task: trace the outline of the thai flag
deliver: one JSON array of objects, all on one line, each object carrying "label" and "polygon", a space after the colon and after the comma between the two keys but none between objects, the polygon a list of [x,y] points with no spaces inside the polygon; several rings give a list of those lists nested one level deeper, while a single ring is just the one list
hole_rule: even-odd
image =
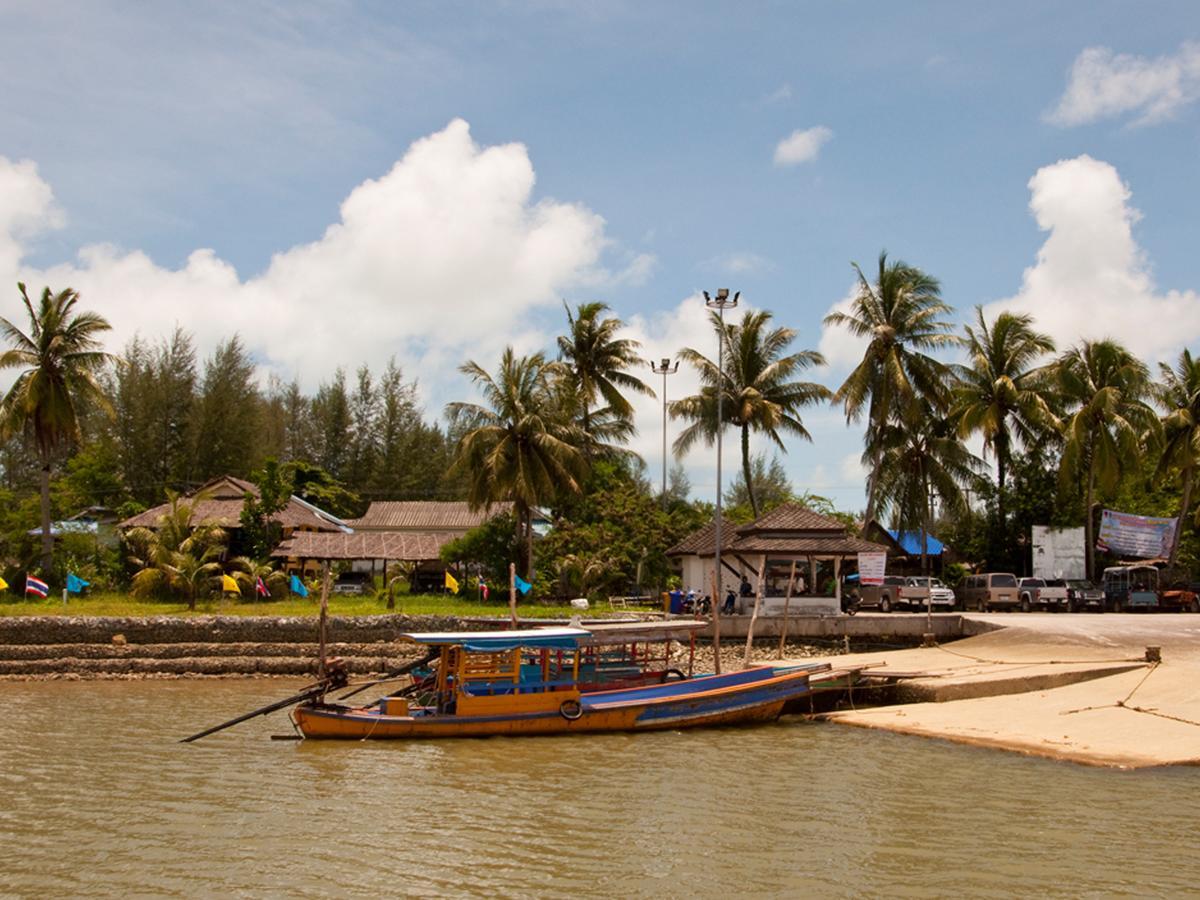
[{"label": "thai flag", "polygon": [[34,594],[42,598],[48,597],[49,591],[49,587],[47,583],[33,576],[27,575],[25,590],[25,594]]},{"label": "thai flag", "polygon": [[256,594],[260,596],[269,598],[271,596],[265,583],[261,576],[258,576],[256,580],[256,587],[255,585]]}]

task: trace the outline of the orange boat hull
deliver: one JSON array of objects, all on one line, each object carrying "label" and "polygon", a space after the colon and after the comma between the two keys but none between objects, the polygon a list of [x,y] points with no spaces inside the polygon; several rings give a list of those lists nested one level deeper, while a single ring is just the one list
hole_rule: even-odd
[{"label": "orange boat hull", "polygon": [[751,683],[686,693],[687,681],[672,689],[664,686],[587,694],[579,702],[578,717],[568,718],[557,709],[528,712],[498,712],[487,715],[387,715],[378,707],[352,709],[305,704],[294,709],[293,720],[306,739],[426,739],[512,735],[539,735],[672,729],[707,726],[759,723],[778,719],[786,703],[808,692],[808,673],[790,673]]}]

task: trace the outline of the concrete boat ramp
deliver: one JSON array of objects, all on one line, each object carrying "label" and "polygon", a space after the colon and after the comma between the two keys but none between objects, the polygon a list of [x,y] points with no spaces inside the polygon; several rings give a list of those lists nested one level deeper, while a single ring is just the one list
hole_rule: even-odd
[{"label": "concrete boat ramp", "polygon": [[[1200,616],[1181,614],[1032,614],[965,614],[964,630],[992,627],[998,629],[935,647],[835,656],[826,660],[838,668],[864,666],[864,674],[877,681],[896,680],[895,704],[826,713],[823,718],[840,724],[882,729],[1092,765],[1131,768],[1200,763]],[[1161,662],[1147,661],[1147,647],[1159,648]]]}]

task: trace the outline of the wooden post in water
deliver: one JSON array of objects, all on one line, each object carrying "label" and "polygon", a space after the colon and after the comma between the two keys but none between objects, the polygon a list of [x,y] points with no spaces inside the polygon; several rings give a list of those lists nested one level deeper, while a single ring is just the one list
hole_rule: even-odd
[{"label": "wooden post in water", "polygon": [[331,573],[330,565],[327,560],[324,564],[319,619],[319,645],[318,678],[323,679],[326,674],[327,635],[328,599],[330,588]]},{"label": "wooden post in water", "polygon": [[767,559],[765,554],[759,556],[759,569],[755,599],[751,620],[748,627],[743,665],[743,669],[750,668],[754,630],[759,613],[765,577]]},{"label": "wooden post in water", "polygon": [[510,563],[509,594],[509,602],[512,628],[516,629],[518,625],[516,590],[516,567],[515,563]]},{"label": "wooden post in water", "polygon": [[[721,600],[719,592],[720,582],[720,574],[715,568],[713,578],[713,592],[711,605],[713,629],[713,638],[712,642],[714,657],[714,674],[721,674],[720,641],[720,616],[719,612]],[[697,610],[693,607],[693,615],[697,615]],[[699,597],[695,602],[699,604]]]},{"label": "wooden post in water", "polygon": [[778,659],[783,659],[789,621],[790,605],[790,601],[793,591],[795,581],[796,565],[796,560],[792,559],[788,583],[786,591],[784,616],[781,631],[778,653]]}]

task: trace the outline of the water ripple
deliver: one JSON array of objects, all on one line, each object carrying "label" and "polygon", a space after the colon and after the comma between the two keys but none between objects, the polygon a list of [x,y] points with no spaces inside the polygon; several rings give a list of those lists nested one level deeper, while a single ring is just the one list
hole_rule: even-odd
[{"label": "water ripple", "polygon": [[283,743],[266,739],[291,728],[281,715],[254,721],[195,745],[178,745],[178,736],[289,692],[289,682],[245,682],[4,684],[7,715],[0,723],[0,842],[5,849],[0,891],[5,896],[89,895],[363,897],[402,893],[429,896],[619,895],[629,897],[762,895],[1042,897],[1173,896],[1195,891],[1200,866],[1188,850],[1200,808],[1200,771],[1179,769],[1126,773],[1092,769],[897,735],[789,720],[763,728],[629,735],[404,743]]}]

